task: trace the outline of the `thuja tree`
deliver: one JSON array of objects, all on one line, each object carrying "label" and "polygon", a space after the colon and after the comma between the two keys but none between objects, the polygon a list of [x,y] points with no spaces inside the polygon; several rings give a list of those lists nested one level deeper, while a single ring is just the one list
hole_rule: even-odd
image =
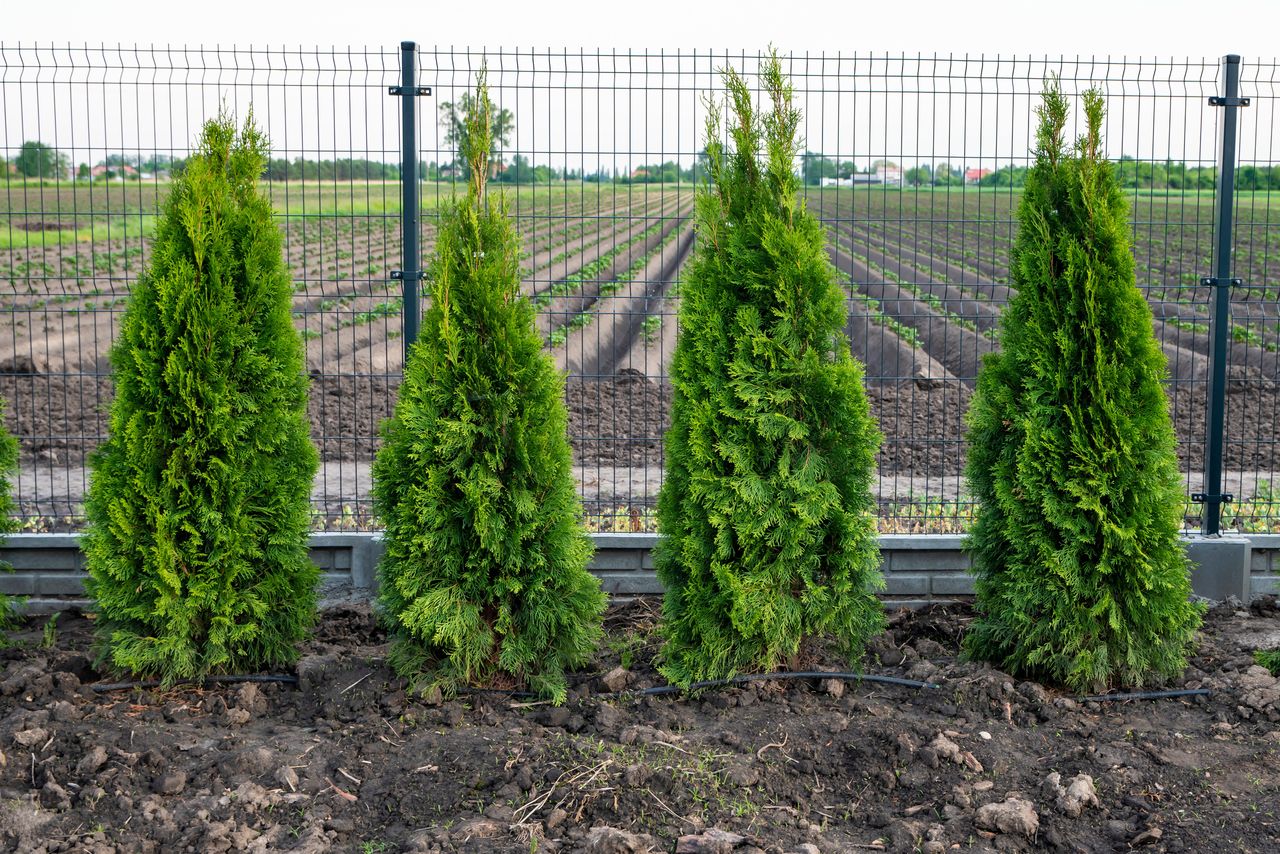
[{"label": "thuja tree", "polygon": [[882,610],[873,593],[881,585],[870,489],[879,437],[863,386],[863,373],[843,333],[846,320],[845,297],[827,260],[823,229],[798,197],[799,179],[795,173],[800,115],[775,53],[763,63],[759,82],[773,103],[767,113],[755,110],[746,81],[731,69],[723,73],[730,115],[727,143],[722,140],[718,106],[712,103],[707,128],[708,182],[696,199],[697,243],[681,289],[680,333],[672,365],[672,424],[667,436],[666,476],[659,495],[658,522],[663,536],[654,559],[665,589],[663,674],[682,685],[750,669],[771,669],[794,658],[805,634],[829,633],[853,662],[868,637],[882,628]]},{"label": "thuja tree", "polygon": [[1096,89],[1084,93],[1085,134],[1072,146],[1064,140],[1068,101],[1053,80],[1042,95],[1035,158],[1018,211],[1019,229],[1011,260],[1013,295],[1001,321],[1000,351],[985,360],[970,411],[968,479],[980,509],[969,541],[976,575],[979,616],[965,638],[968,652],[1017,673],[1044,678],[1085,692],[1113,684],[1140,685],[1179,673],[1199,623],[1199,610],[1190,600],[1189,565],[1178,539],[1182,501],[1171,421],[1162,383],[1168,368],[1153,333],[1152,314],[1135,282],[1126,221],[1128,204],[1102,151],[1103,96]]},{"label": "thuja tree", "polygon": [[232,120],[222,116],[205,124],[198,148],[162,206],[149,265],[134,287],[111,355],[115,388],[108,441],[92,457],[93,476],[86,506],[89,527],[84,541],[90,592],[97,604],[96,634],[102,659],[117,668],[170,681],[220,672],[250,671],[288,663],[313,620],[318,572],[308,559],[309,491],[319,461],[308,435],[302,341],[290,322],[291,282],[269,200],[256,186],[267,160],[266,141],[249,119],[238,133]]},{"label": "thuja tree", "polygon": [[591,552],[572,475],[562,379],[542,347],[530,302],[520,295],[519,242],[503,199],[485,195],[493,107],[482,75],[464,118],[468,129],[461,155],[469,163],[467,195],[442,206],[434,254],[428,269],[431,300],[419,340],[410,352],[394,415],[384,426],[384,442],[374,464],[374,507],[385,528],[385,554],[379,568],[380,606],[393,637],[391,665],[423,691],[438,688],[449,694],[466,685],[517,683],[559,703],[566,697],[565,671],[588,660],[600,635],[605,596],[586,568]]},{"label": "thuja tree", "polygon": [[[18,448],[16,440],[8,433],[3,424],[4,402],[0,397],[0,545],[4,540],[4,534],[11,532],[14,526],[12,517],[13,505],[10,478],[17,468]],[[13,598],[0,593],[0,633],[14,626],[17,615],[16,603]],[[6,572],[12,569],[8,564],[0,561],[0,572]],[[6,645],[4,634],[0,634],[0,648]]]}]

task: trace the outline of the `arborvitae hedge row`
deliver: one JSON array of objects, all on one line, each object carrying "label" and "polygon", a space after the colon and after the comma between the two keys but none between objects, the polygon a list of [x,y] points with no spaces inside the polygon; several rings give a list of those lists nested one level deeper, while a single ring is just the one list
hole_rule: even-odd
[{"label": "arborvitae hedge row", "polygon": [[96,599],[99,653],[109,666],[166,681],[280,666],[297,658],[295,646],[313,623],[318,572],[308,559],[309,493],[319,460],[308,435],[306,378],[301,340],[291,321],[291,281],[269,199],[256,186],[267,159],[267,143],[249,120],[238,134],[231,119],[222,116],[205,124],[198,149],[172,187],[157,226],[150,264],[133,288],[111,356],[115,386],[108,441],[92,457],[93,476],[86,504],[89,527],[83,543],[89,571],[88,593]]},{"label": "arborvitae hedge row", "polygon": [[658,523],[663,537],[654,556],[666,592],[663,609],[664,673],[677,683],[724,677],[739,671],[772,669],[794,657],[805,634],[832,633],[852,660],[860,655],[865,639],[881,630],[884,615],[874,593],[881,583],[871,488],[879,439],[863,386],[863,372],[845,337],[846,296],[834,280],[821,225],[805,208],[795,171],[800,115],[775,53],[763,64],[759,83],[773,103],[770,112],[756,113],[747,83],[731,69],[723,74],[731,105],[730,148],[722,142],[718,108],[713,104],[707,130],[710,183],[697,195],[697,243],[681,288],[680,333],[672,366],[672,424],[667,436],[666,477],[659,495]]},{"label": "arborvitae hedge row", "polygon": [[1179,537],[1182,496],[1168,403],[1162,387],[1168,368],[1153,331],[1151,310],[1135,284],[1126,220],[1129,205],[1102,150],[1103,97],[1097,90],[1084,93],[1086,133],[1071,147],[1063,140],[1069,105],[1055,82],[1043,94],[1035,158],[1018,211],[1019,231],[1012,251],[1011,278],[1015,293],[1001,320],[1001,352],[986,357],[970,409],[968,480],[980,507],[969,544],[974,560],[980,616],[967,633],[965,649],[1012,672],[1047,679],[1084,692],[1115,684],[1135,687],[1180,673],[1201,617],[1190,599],[1189,568]]}]

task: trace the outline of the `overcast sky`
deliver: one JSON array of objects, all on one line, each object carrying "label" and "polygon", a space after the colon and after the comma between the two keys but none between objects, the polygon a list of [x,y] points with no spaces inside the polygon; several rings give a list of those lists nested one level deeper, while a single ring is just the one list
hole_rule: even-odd
[{"label": "overcast sky", "polygon": [[[657,0],[639,3],[484,0],[477,2],[248,2],[54,0],[6,3],[0,44],[4,45],[2,143],[10,157],[26,139],[43,139],[81,162],[95,163],[114,150],[182,152],[221,100],[240,112],[251,102],[279,157],[399,159],[398,105],[384,93],[395,75],[397,43],[411,39],[423,46],[421,82],[436,86],[434,102],[422,112],[419,146],[424,160],[451,160],[433,108],[466,92],[484,51],[498,101],[517,115],[509,151],[558,166],[624,171],[674,158],[688,164],[702,147],[703,95],[719,88],[715,73],[727,51],[757,52],[770,44],[791,55],[807,148],[869,167],[873,159],[992,167],[1025,160],[1041,80],[1048,71],[1060,73],[1069,92],[1103,80],[1109,97],[1108,154],[1212,163],[1217,113],[1204,104],[1216,90],[1216,59],[1226,52],[1240,53],[1254,78],[1240,156],[1266,164],[1280,160],[1272,128],[1280,77],[1276,64],[1280,0],[1134,2],[1130,0],[920,2]],[[141,73],[157,56],[110,51],[111,46],[254,47],[254,55],[162,53],[166,68],[196,68],[172,88],[173,73]],[[306,76],[305,69],[329,69],[330,58],[312,48],[381,47],[386,56],[340,58],[361,75]],[[264,47],[294,72],[286,88],[263,68]],[[956,63],[867,61],[868,55],[969,57]],[[547,54],[564,49],[586,49],[587,60],[555,60]],[[1120,66],[1105,57],[1166,61]],[[628,61],[627,51],[649,52],[650,60]],[[342,88],[315,87],[315,80],[335,80]],[[1211,59],[1207,67],[1178,61]]]},{"label": "overcast sky", "polygon": [[174,2],[170,0],[63,0],[5,3],[3,42],[120,42],[125,44],[384,45],[410,39],[425,45],[506,47],[755,48],[772,43],[785,51],[914,52],[1207,57],[1229,52],[1275,58],[1280,6],[1273,0],[1161,0],[1019,0],[970,0],[964,3],[941,0],[803,0],[796,2],[677,0],[558,2],[554,0],[481,0],[477,2],[390,2],[231,0]]}]

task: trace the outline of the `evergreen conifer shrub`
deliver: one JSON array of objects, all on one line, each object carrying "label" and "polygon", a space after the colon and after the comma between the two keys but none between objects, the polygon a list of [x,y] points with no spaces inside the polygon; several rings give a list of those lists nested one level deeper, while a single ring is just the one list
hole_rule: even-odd
[{"label": "evergreen conifer shrub", "polygon": [[1171,419],[1162,385],[1168,367],[1154,335],[1151,311],[1135,282],[1126,222],[1128,204],[1102,151],[1103,96],[1095,89],[1083,94],[1086,132],[1072,147],[1063,140],[1069,104],[1054,80],[1043,93],[1035,157],[1018,210],[1019,228],[1011,259],[1012,298],[1002,317],[999,352],[985,358],[970,411],[968,481],[980,507],[968,544],[973,557],[979,615],[965,638],[966,651],[1012,672],[1050,680],[1080,691],[1097,691],[1111,684],[1141,686],[1181,671],[1200,621],[1200,609],[1190,601],[1189,565],[1179,540],[1181,496]]},{"label": "evergreen conifer shrub", "polygon": [[[14,527],[12,515],[13,507],[10,478],[16,469],[18,460],[18,446],[16,441],[3,426],[4,400],[0,397],[0,546],[4,541],[4,535],[12,531]],[[12,597],[0,593],[0,632],[13,627],[17,618],[17,601]],[[0,572],[12,571],[12,567],[0,561]],[[0,633],[0,647],[7,645],[4,636]]]},{"label": "evergreen conifer shrub", "polygon": [[846,303],[827,258],[822,227],[803,204],[795,171],[799,114],[775,52],[762,66],[759,82],[772,101],[771,111],[756,113],[746,81],[731,69],[722,73],[730,104],[729,147],[722,141],[718,105],[712,103],[707,128],[708,182],[696,199],[697,242],[681,288],[680,332],[672,365],[672,422],[666,438],[666,476],[659,495],[658,524],[663,536],[654,557],[665,591],[663,673],[682,685],[753,669],[772,669],[794,657],[806,634],[831,633],[853,661],[866,640],[883,627],[882,609],[873,593],[882,585],[870,489],[880,437],[863,386],[863,372],[844,335]]},{"label": "evergreen conifer shrub", "polygon": [[485,196],[493,110],[482,73],[468,113],[464,152],[470,181],[466,196],[442,206],[435,251],[428,270],[431,300],[419,339],[409,355],[394,415],[384,426],[384,440],[374,465],[374,507],[385,529],[385,555],[379,567],[379,605],[393,637],[390,663],[420,689],[438,688],[449,694],[466,685],[518,682],[559,703],[566,697],[565,670],[587,662],[600,636],[605,596],[587,567],[593,549],[584,528],[572,473],[562,381],[535,328],[533,305],[519,293],[519,242],[504,199]]},{"label": "evergreen conifer shrub", "polygon": [[251,671],[286,664],[296,658],[295,646],[313,623],[318,572],[308,558],[309,492],[319,461],[308,434],[307,389],[302,343],[290,320],[291,282],[269,200],[256,186],[267,159],[267,142],[248,119],[239,134],[230,118],[223,116],[206,123],[197,149],[162,207],[149,265],[133,288],[111,356],[115,388],[108,441],[93,455],[84,544],[101,659],[118,669],[171,681],[221,672]]}]

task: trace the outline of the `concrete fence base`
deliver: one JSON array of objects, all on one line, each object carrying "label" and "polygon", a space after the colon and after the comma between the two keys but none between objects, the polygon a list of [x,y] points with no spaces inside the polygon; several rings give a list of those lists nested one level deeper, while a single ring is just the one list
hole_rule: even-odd
[{"label": "concrete fence base", "polygon": [[[962,551],[963,537],[952,535],[883,535],[880,539],[886,585],[883,595],[886,605],[916,607],[973,595],[969,556]],[[15,572],[0,574],[0,592],[27,597],[26,611],[37,614],[90,605],[84,594],[84,561],[76,534],[11,534],[0,549],[0,560],[12,565]],[[1193,592],[1214,601],[1234,597],[1244,602],[1265,594],[1280,594],[1280,534],[1187,538],[1188,554],[1193,564]],[[383,551],[380,533],[321,533],[312,536],[311,556],[321,571],[321,602],[326,606],[372,599],[376,591],[376,567]],[[659,594],[663,591],[653,568],[652,549],[658,538],[655,534],[594,534],[596,551],[590,568],[612,596]]]}]

